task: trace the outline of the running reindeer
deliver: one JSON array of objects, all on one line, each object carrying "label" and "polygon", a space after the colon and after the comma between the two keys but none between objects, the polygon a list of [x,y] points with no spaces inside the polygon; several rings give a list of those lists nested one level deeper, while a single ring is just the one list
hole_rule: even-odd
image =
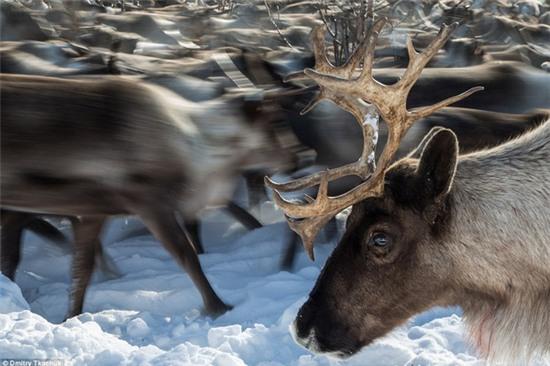
[{"label": "running reindeer", "polygon": [[[454,27],[445,26],[423,53],[417,53],[409,39],[408,48],[410,63],[400,81],[392,85],[383,85],[372,78],[373,53],[377,36],[385,23],[382,19],[374,25],[370,36],[344,67],[335,68],[328,65],[320,36],[315,41],[316,70],[306,69],[305,73],[320,85],[322,97],[328,98],[354,114],[363,127],[365,152],[358,162],[285,184],[277,184],[266,178],[266,184],[274,189],[276,202],[286,214],[291,228],[300,235],[309,254],[313,256],[313,241],[319,229],[333,216],[347,207],[352,206],[343,237],[327,262],[306,302],[301,308],[292,326],[292,333],[297,342],[311,351],[348,357],[404,322],[413,315],[434,306],[461,305],[472,340],[482,355],[494,360],[502,358],[508,362],[547,352],[550,341],[550,269],[548,265],[550,258],[550,121],[523,136],[495,148],[461,156],[456,136],[449,129],[433,128],[409,156],[391,165],[392,159],[404,134],[414,121],[481,89],[476,88],[428,107],[406,110],[407,95],[423,68],[449,37]],[[366,111],[363,101],[372,103],[389,126],[389,140],[375,169],[366,158],[372,148],[372,128],[363,122]],[[349,192],[337,197],[326,196],[328,182],[350,174],[359,175],[364,181]],[[316,199],[307,197],[307,202],[289,202],[276,192],[296,190],[319,185]],[[354,67],[359,64],[364,52],[363,68],[359,76],[353,77]]]},{"label": "running reindeer", "polygon": [[[269,138],[263,129],[250,121],[255,117],[243,111],[244,95],[225,96],[202,103],[193,103],[159,86],[121,77],[105,77],[98,79],[69,79],[5,74],[0,76],[1,94],[1,178],[2,186],[0,206],[4,212],[22,212],[79,217],[74,226],[75,256],[73,263],[73,291],[69,317],[81,313],[86,289],[94,266],[95,253],[99,247],[98,238],[106,218],[113,215],[137,215],[189,274],[202,296],[206,312],[211,315],[220,314],[230,308],[216,294],[202,270],[194,247],[176,215],[183,213],[185,218],[194,218],[197,212],[208,205],[226,203],[234,187],[235,179],[243,170],[272,166],[282,161],[274,162]],[[4,241],[1,257],[9,254],[4,245],[20,245],[20,224],[12,225],[8,216],[3,215],[2,229],[10,228],[8,242]],[[14,276],[13,258],[2,258],[3,270]]]}]

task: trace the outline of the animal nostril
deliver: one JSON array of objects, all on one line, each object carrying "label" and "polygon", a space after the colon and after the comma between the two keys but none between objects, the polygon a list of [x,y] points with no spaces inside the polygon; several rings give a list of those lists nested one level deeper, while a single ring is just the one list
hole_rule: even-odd
[{"label": "animal nostril", "polygon": [[297,336],[301,338],[305,338],[309,336],[312,324],[311,325],[314,315],[313,307],[312,307],[309,301],[302,306],[297,315],[295,324],[296,326],[296,330]]}]

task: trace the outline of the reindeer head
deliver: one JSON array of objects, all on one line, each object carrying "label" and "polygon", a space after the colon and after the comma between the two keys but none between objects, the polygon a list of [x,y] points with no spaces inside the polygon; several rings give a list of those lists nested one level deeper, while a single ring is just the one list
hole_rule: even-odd
[{"label": "reindeer head", "polygon": [[[392,85],[383,85],[372,77],[373,54],[378,33],[385,23],[383,19],[374,24],[366,38],[346,64],[340,67],[333,67],[326,58],[323,47],[323,29],[314,32],[314,51],[316,58],[316,70],[305,69],[305,74],[319,83],[321,91],[318,100],[326,97],[354,115],[362,128],[364,139],[364,152],[358,162],[284,184],[277,184],[266,178],[266,183],[275,190],[275,201],[287,215],[290,227],[299,234],[309,255],[313,258],[313,241],[321,226],[346,207],[354,206],[348,219],[346,233],[325,266],[308,300],[301,308],[293,326],[296,341],[314,352],[328,352],[341,356],[349,356],[419,311],[435,304],[445,303],[446,290],[445,277],[436,262],[446,260],[441,250],[434,245],[442,227],[439,223],[446,218],[447,200],[456,167],[458,148],[456,137],[451,131],[443,129],[433,130],[410,157],[390,166],[401,139],[415,121],[482,89],[477,87],[433,105],[407,110],[406,103],[408,94],[424,67],[444,44],[456,26],[444,26],[431,44],[420,54],[415,51],[411,41],[407,42],[409,65],[400,80]],[[373,147],[374,125],[370,123],[372,110],[366,105],[371,102],[388,126],[388,141],[376,166],[370,157]],[[364,182],[343,195],[332,197],[327,196],[328,182],[347,175],[358,175]],[[282,198],[277,191],[295,190],[320,185],[315,199],[307,197],[307,204],[290,202]],[[357,78],[352,76],[364,52],[363,68]],[[421,152],[420,160],[412,158]]]},{"label": "reindeer head", "polygon": [[405,158],[388,169],[385,176],[383,196],[368,198],[354,205],[347,221],[345,233],[326,265],[307,301],[301,308],[293,325],[294,336],[298,343],[315,352],[330,352],[343,357],[351,355],[378,337],[383,335],[413,315],[435,305],[449,305],[450,276],[452,268],[439,238],[444,234],[445,223],[448,218],[448,196],[456,167],[458,148],[456,136],[451,130],[441,129],[427,136],[419,147],[421,159]]}]

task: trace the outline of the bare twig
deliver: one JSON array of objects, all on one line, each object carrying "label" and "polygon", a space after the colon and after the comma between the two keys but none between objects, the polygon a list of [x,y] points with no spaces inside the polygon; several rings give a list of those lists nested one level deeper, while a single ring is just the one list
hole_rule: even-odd
[{"label": "bare twig", "polygon": [[267,0],[263,0],[268,13],[271,22],[274,26],[277,32],[281,38],[291,49],[296,50],[296,49],[288,40],[281,31],[275,20],[272,15],[271,10],[268,4]]},{"label": "bare twig", "polygon": [[323,13],[321,6],[319,6],[319,12],[321,19],[325,25],[327,29],[328,32],[332,38],[338,42],[336,35],[328,23],[328,22],[325,15]]}]

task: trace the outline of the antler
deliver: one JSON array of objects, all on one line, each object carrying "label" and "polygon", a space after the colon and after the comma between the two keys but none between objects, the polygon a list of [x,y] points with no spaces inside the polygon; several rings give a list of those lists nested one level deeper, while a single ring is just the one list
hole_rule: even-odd
[{"label": "antler", "polygon": [[[417,53],[409,36],[407,43],[409,62],[408,67],[399,81],[391,85],[385,85],[374,79],[372,74],[375,44],[379,33],[385,24],[387,19],[381,19],[373,26],[372,30],[345,65],[338,67],[331,66],[326,58],[322,28],[314,31],[313,36],[316,70],[305,69],[304,73],[319,84],[320,94],[310,105],[310,109],[323,98],[329,99],[344,109],[352,113],[363,127],[364,147],[362,156],[356,163],[319,173],[285,184],[276,184],[266,177],[266,184],[274,190],[274,201],[285,212],[290,228],[300,235],[308,255],[313,259],[313,242],[321,227],[340,211],[366,198],[380,196],[383,192],[385,171],[392,161],[401,140],[410,127],[416,120],[425,117],[442,108],[465,98],[474,93],[483,89],[483,87],[474,87],[461,94],[446,99],[433,105],[407,110],[406,103],[409,92],[428,62],[446,42],[457,25],[443,26],[436,37],[422,53]],[[374,129],[362,123],[367,110],[364,100],[373,104],[388,126],[388,139],[377,166],[373,169],[374,164],[369,165],[367,157],[374,148],[371,137]],[[358,175],[365,181],[346,193],[335,197],[328,196],[328,182],[350,174]],[[280,195],[279,191],[289,191],[313,186],[319,184],[317,197],[304,204],[287,201]],[[363,68],[357,78],[352,78],[353,71],[359,65],[360,53],[364,53]]]},{"label": "antler", "polygon": [[[300,113],[305,114],[314,108],[318,103],[324,99],[330,100],[353,115],[358,122],[362,130],[364,143],[362,154],[358,161],[329,171],[316,173],[306,177],[283,184],[279,184],[266,177],[266,183],[269,187],[278,191],[292,191],[320,184],[322,177],[327,173],[329,180],[348,175],[355,175],[364,180],[369,176],[373,169],[374,159],[369,158],[374,149],[373,137],[376,132],[373,125],[365,122],[365,116],[372,120],[377,117],[373,108],[362,100],[344,93],[338,93],[319,83],[319,93]],[[312,33],[313,52],[315,59],[315,71],[324,74],[328,74],[345,79],[350,79],[366,53],[373,55],[376,39],[370,36],[380,31],[386,23],[384,18],[375,24],[344,65],[337,67],[333,66],[327,58],[324,37],[326,26],[320,26],[314,29]],[[300,72],[287,76],[286,81],[304,76],[304,72]]]}]

